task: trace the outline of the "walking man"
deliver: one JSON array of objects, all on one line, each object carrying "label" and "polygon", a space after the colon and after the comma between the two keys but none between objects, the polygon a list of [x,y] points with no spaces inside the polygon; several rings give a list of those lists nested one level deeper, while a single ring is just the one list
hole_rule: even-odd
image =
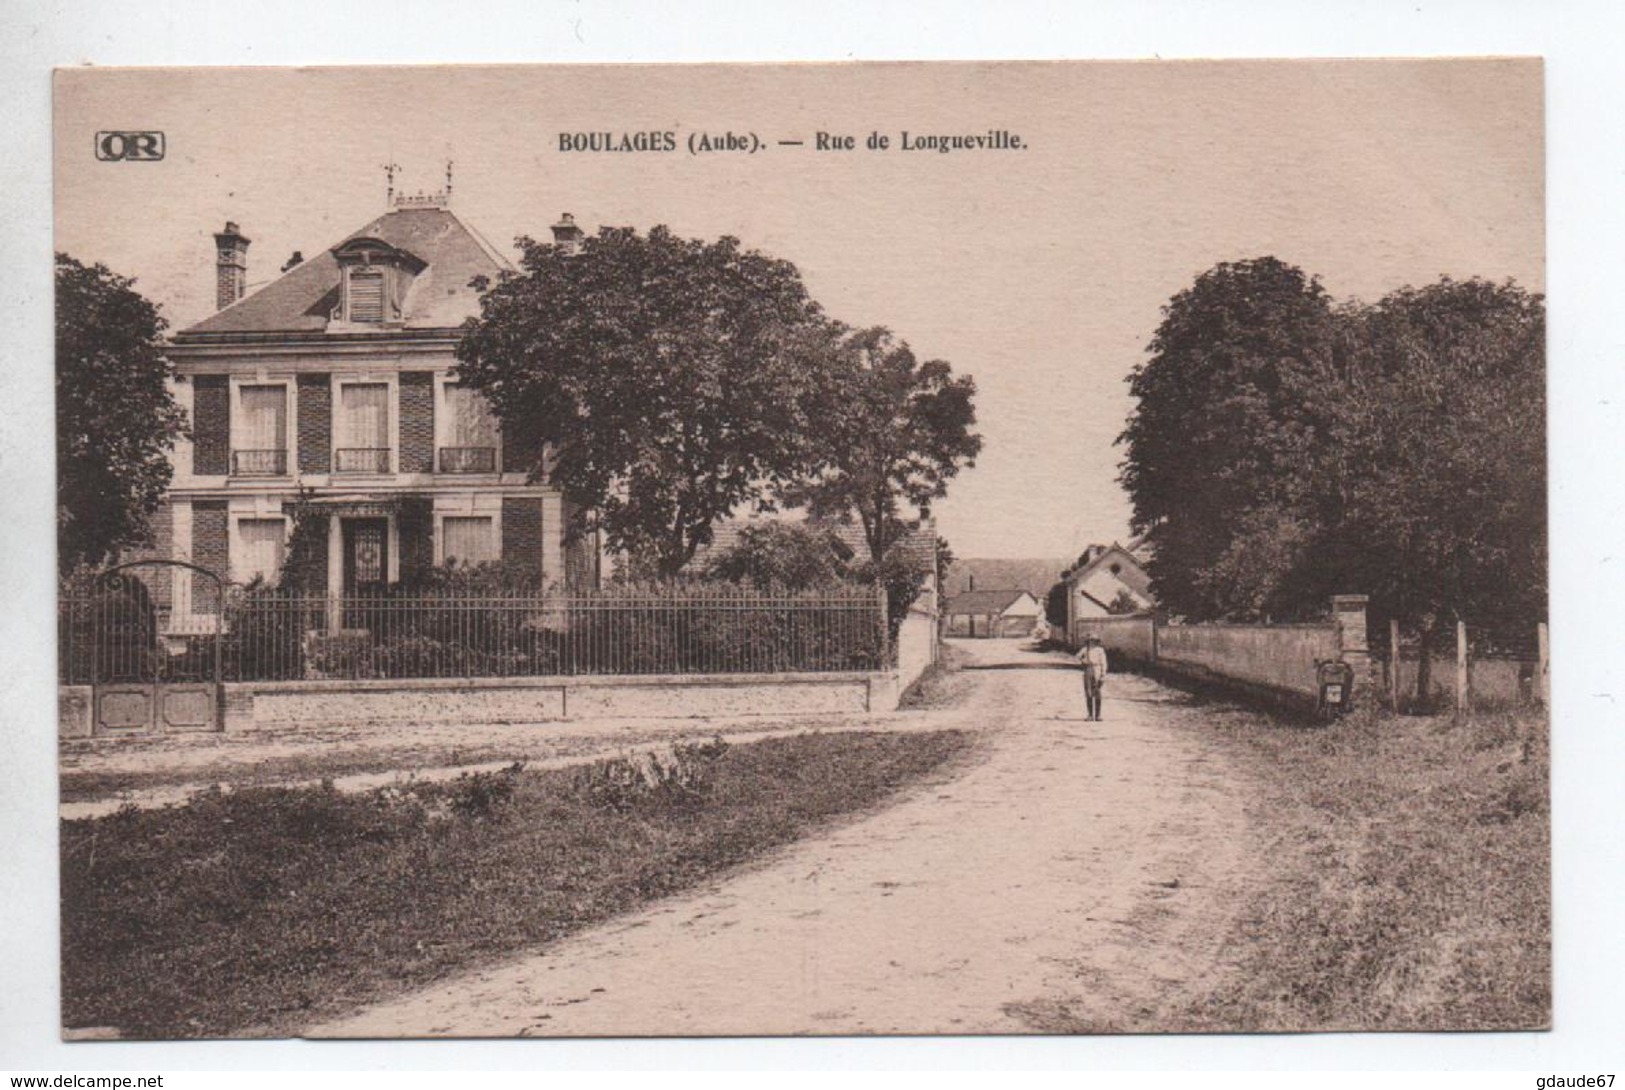
[{"label": "walking man", "polygon": [[1101,717],[1102,685],[1108,670],[1107,656],[1099,637],[1091,634],[1085,638],[1083,646],[1076,657],[1083,668],[1088,721],[1099,721]]}]

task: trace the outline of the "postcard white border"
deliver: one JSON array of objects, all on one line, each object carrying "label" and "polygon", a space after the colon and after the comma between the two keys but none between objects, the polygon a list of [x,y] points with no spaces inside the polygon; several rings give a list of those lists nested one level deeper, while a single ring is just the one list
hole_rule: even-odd
[{"label": "postcard white border", "polygon": [[[1625,616],[1624,539],[1625,321],[1619,260],[1625,216],[1625,75],[1616,50],[1625,39],[1625,9],[1606,2],[1418,3],[1414,0],[1087,3],[904,3],[611,4],[599,0],[386,6],[317,0],[238,7],[192,0],[137,5],[13,0],[3,18],[0,262],[6,288],[0,300],[0,498],[6,531],[0,538],[0,647],[6,648],[4,719],[0,732],[0,932],[0,1068],[61,1071],[101,1069],[767,1067],[1471,1068],[1571,1071],[1625,1060],[1618,1032],[1625,953],[1617,922],[1625,913],[1625,829],[1618,618]],[[281,64],[1383,56],[1543,54],[1547,76],[1553,638],[1555,707],[1556,1027],[1550,1034],[808,1040],[580,1042],[59,1044],[56,1039],[55,745],[49,724],[53,682],[51,393],[49,67],[60,64]]]}]

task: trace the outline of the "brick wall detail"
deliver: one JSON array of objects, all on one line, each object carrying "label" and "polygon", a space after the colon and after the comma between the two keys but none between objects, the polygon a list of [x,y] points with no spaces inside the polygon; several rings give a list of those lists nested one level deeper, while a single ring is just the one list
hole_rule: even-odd
[{"label": "brick wall detail", "polygon": [[400,473],[430,473],[434,471],[435,448],[434,377],[432,372],[402,372],[399,381]]},{"label": "brick wall detail", "polygon": [[433,569],[434,529],[432,502],[426,497],[412,496],[402,500],[397,519],[400,551],[399,570],[402,583],[414,583],[425,577]]},{"label": "brick wall detail", "polygon": [[300,375],[297,388],[297,462],[300,473],[327,473],[331,471],[332,425],[332,391],[330,375]]},{"label": "brick wall detail", "polygon": [[229,473],[230,451],[230,419],[229,386],[226,375],[199,375],[193,377],[193,409],[192,414],[193,448],[193,473],[197,475],[224,475]]},{"label": "brick wall detail", "polygon": [[[225,500],[197,500],[192,503],[192,563],[219,574],[222,579],[229,579],[229,548],[227,532],[227,505]],[[218,613],[220,603],[214,589],[214,581],[197,574],[193,582],[193,613]]]},{"label": "brick wall detail", "polygon": [[523,565],[534,570],[542,569],[543,547],[543,525],[541,499],[537,497],[504,497],[502,503],[501,528],[501,554],[504,561]]}]

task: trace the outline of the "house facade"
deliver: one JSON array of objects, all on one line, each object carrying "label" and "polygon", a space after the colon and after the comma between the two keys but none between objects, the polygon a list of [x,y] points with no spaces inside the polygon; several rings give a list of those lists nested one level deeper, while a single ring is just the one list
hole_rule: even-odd
[{"label": "house facade", "polygon": [[1070,637],[1076,632],[1078,621],[1122,613],[1144,612],[1154,609],[1155,604],[1141,543],[1137,541],[1127,546],[1119,544],[1089,546],[1074,566],[1063,573],[1062,580],[1067,588],[1067,632]]},{"label": "house facade", "polygon": [[[453,374],[460,325],[479,311],[475,277],[494,278],[510,267],[506,259],[451,211],[448,192],[427,197],[394,196],[386,213],[306,261],[296,252],[276,280],[247,292],[249,238],[232,222],[215,236],[218,311],[175,335],[167,351],[178,372],[176,396],[190,418],[192,437],[175,448],[172,486],[154,522],[159,554],[213,570],[235,585],[281,577],[296,518],[308,552],[302,570],[307,592],[331,596],[364,595],[445,563],[508,562],[535,573],[545,585],[579,586],[595,580],[596,551],[588,541],[567,548],[564,531],[569,512],[559,490],[534,477],[546,454],[506,438],[480,397],[459,384]],[[181,572],[154,588],[171,631],[207,631],[220,608],[205,580]],[[574,245],[582,234],[567,215],[553,230],[560,245]]]}]

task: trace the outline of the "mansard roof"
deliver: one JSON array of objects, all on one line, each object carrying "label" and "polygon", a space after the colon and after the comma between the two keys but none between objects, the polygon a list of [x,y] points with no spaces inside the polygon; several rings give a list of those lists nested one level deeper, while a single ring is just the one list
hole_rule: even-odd
[{"label": "mansard roof", "polygon": [[416,273],[402,303],[402,322],[393,328],[412,330],[453,329],[478,312],[478,294],[469,283],[477,276],[495,277],[512,265],[448,209],[441,207],[404,207],[388,212],[249,295],[177,334],[177,342],[229,339],[235,334],[318,334],[326,330],[342,287],[341,255],[369,243],[409,257],[404,263]]}]

